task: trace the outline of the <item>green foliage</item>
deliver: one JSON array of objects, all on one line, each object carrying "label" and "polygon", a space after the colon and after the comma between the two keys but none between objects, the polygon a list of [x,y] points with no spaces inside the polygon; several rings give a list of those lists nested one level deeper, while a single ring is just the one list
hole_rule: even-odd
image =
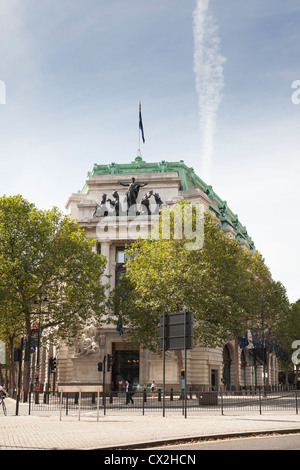
[{"label": "green foliage", "polygon": [[[139,342],[141,346],[155,350],[159,344],[157,336],[160,314],[182,311],[184,306],[193,311],[195,321],[194,330],[194,339],[203,345],[211,347],[221,345],[260,323],[261,307],[261,294],[274,290],[275,285],[260,253],[254,253],[251,257],[247,250],[241,249],[236,240],[224,235],[218,224],[218,220],[206,212],[200,225],[196,218],[201,212],[190,211],[193,227],[204,225],[204,234],[203,245],[198,249],[188,249],[187,244],[191,243],[191,238],[183,236],[185,231],[181,229],[181,238],[176,238],[175,234],[180,232],[174,223],[174,217],[170,216],[170,239],[162,237],[165,230],[162,225],[162,218],[154,237],[136,241],[127,251],[130,257],[126,264],[127,274],[114,293],[114,299],[119,309],[120,301],[123,314],[123,322],[130,339]],[[269,312],[274,311],[274,301],[268,300],[266,307],[266,320],[270,320]],[[188,203],[184,201],[177,204],[177,210],[183,210]]]},{"label": "green foliage", "polygon": [[[41,329],[43,336],[57,342],[61,339],[71,340],[93,315],[100,322],[105,299],[104,288],[100,280],[103,275],[106,261],[102,255],[95,254],[92,250],[94,241],[85,238],[84,232],[75,221],[64,215],[56,208],[45,211],[38,210],[35,206],[19,196],[1,197],[0,200],[0,338],[4,339],[14,334],[19,340],[20,335],[29,333],[34,322],[41,316]],[[48,302],[43,302],[46,296]]]},{"label": "green foliage", "polygon": [[280,319],[275,326],[273,334],[278,344],[286,354],[286,360],[282,361],[281,359],[279,367],[282,369],[288,368],[293,369],[294,365],[291,360],[293,352],[296,350],[292,348],[293,341],[300,340],[300,299],[287,308],[282,309]]}]

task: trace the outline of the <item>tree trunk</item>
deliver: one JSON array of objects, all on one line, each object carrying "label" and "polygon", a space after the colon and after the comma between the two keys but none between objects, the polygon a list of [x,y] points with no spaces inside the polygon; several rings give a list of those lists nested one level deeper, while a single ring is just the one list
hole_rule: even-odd
[{"label": "tree trunk", "polygon": [[297,385],[298,373],[298,371],[299,365],[295,365],[295,367],[293,377],[293,384],[294,386]]},{"label": "tree trunk", "polygon": [[[24,397],[24,401],[27,401],[28,393],[29,393],[30,375],[30,360],[28,361],[24,361],[23,372],[23,383]],[[26,314],[25,315],[26,327],[26,331],[27,335],[31,335],[31,331],[30,314],[28,313]]]},{"label": "tree trunk", "polygon": [[12,391],[14,390],[16,386],[15,369],[15,364],[13,358],[13,354],[14,348],[13,344],[14,342],[13,338],[10,338],[9,343],[9,387]]},{"label": "tree trunk", "polygon": [[287,361],[287,363],[285,373],[285,385],[287,389],[288,387],[288,385],[289,381],[288,383],[289,369],[289,361]]},{"label": "tree trunk", "polygon": [[269,386],[270,385],[269,368],[270,359],[270,355],[268,351],[266,351],[266,365],[265,369],[266,374],[265,381],[266,386]]},{"label": "tree trunk", "polygon": [[235,390],[238,391],[240,387],[239,372],[239,352],[238,337],[236,337],[235,340],[234,354],[235,366]]}]

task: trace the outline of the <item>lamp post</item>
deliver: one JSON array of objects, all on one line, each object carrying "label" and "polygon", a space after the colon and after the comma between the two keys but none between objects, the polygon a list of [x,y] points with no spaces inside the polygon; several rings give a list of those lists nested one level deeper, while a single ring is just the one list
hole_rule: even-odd
[{"label": "lamp post", "polygon": [[261,294],[261,317],[262,331],[262,335],[263,355],[263,387],[265,391],[265,389],[266,361],[265,339],[264,330],[264,309],[263,311],[264,305],[264,297],[269,296],[267,295],[272,295],[279,292],[283,290],[284,289],[278,289],[274,291],[266,294]]}]

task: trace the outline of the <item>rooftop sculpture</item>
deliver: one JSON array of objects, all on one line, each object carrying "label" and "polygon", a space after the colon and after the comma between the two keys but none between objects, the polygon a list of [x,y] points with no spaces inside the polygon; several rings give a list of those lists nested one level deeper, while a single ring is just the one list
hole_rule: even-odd
[{"label": "rooftop sculpture", "polygon": [[[130,214],[131,215],[157,214],[163,205],[164,204],[160,197],[160,195],[152,190],[149,190],[141,199],[140,205],[137,201],[140,188],[144,187],[148,184],[147,182],[143,184],[136,183],[134,176],[129,183],[123,183],[118,180],[118,184],[129,188],[126,192],[125,204],[123,205],[117,190],[111,194],[114,199],[108,198],[106,193],[103,193],[102,198],[95,211],[94,212],[93,217],[105,217],[109,215],[113,215],[117,216]],[[150,200],[153,195],[156,204],[151,204]]]}]

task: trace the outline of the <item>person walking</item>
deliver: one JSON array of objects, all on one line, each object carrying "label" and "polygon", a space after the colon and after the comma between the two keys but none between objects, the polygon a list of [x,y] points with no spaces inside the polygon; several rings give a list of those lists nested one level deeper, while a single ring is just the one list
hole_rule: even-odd
[{"label": "person walking", "polygon": [[152,398],[154,398],[154,393],[156,385],[153,379],[150,389]]},{"label": "person walking", "polygon": [[126,405],[128,405],[131,401],[132,405],[134,402],[132,397],[133,395],[132,390],[132,386],[129,381],[126,381],[126,387],[125,385],[126,395]]}]

